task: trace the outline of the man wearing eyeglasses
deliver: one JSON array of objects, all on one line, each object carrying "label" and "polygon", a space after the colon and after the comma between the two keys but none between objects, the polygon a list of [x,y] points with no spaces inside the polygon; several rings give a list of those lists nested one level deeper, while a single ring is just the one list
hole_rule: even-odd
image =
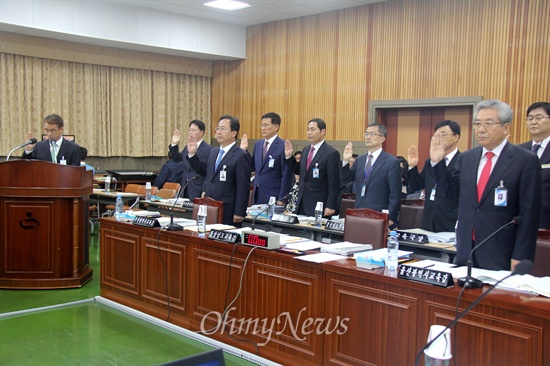
[{"label": "man wearing eyeglasses", "polygon": [[[472,250],[486,239],[488,240],[473,253],[473,263],[475,267],[494,270],[513,270],[519,261],[527,259],[532,261],[534,258],[541,204],[541,182],[540,163],[534,154],[507,141],[513,115],[511,107],[505,103],[495,100],[484,100],[475,107],[473,126],[476,140],[481,146],[468,150],[460,155],[453,172],[448,171],[443,160],[445,155],[443,139],[437,134],[433,136],[430,151],[431,164],[434,168],[437,183],[450,197],[458,195],[459,199],[457,230],[457,250],[456,265],[466,265]],[[520,222],[504,226],[514,221],[517,216],[521,217]],[[502,227],[496,235],[489,237]]]},{"label": "man wearing eyeglasses", "polygon": [[[445,197],[446,192],[438,189],[433,169],[428,158],[425,163],[423,170],[419,173],[417,166],[419,160],[418,155],[418,151],[415,146],[411,146],[408,151],[408,162],[409,168],[407,174],[408,185],[412,191],[424,190],[425,194],[425,199],[421,229],[437,232],[454,232],[457,219],[458,209],[458,197]],[[444,120],[436,124],[434,133],[439,135],[443,144],[446,166],[449,171],[453,170],[460,154],[457,147],[461,132],[460,126],[457,122],[449,120]]]},{"label": "man wearing eyeglasses", "polygon": [[[173,134],[169,154],[172,158],[172,162],[184,165],[182,168],[183,172],[180,181],[182,189],[185,186],[185,190],[181,196],[192,200],[197,197],[201,197],[202,191],[202,187],[205,177],[196,172],[185,157],[189,154],[187,145],[180,154],[178,150],[178,146],[181,138],[181,132],[177,129]],[[196,154],[199,160],[206,162],[208,154],[212,146],[205,141],[204,140],[205,129],[206,127],[203,121],[199,120],[194,120],[189,123],[188,129],[189,133],[189,140],[191,140],[197,144],[197,149]]]},{"label": "man wearing eyeglasses", "polygon": [[[281,201],[276,202],[279,205],[285,205],[284,197],[289,193],[294,176],[286,161],[284,150],[285,145],[284,140],[277,136],[281,123],[281,117],[276,113],[270,112],[262,115],[260,126],[262,138],[255,143],[251,161],[252,161],[252,169],[255,173],[253,184],[253,204],[267,204],[272,196]],[[240,145],[243,150],[247,150],[248,146],[247,134],[243,134]]]},{"label": "man wearing eyeglasses", "polygon": [[[58,163],[64,163],[67,165],[80,166],[80,149],[77,144],[64,138],[63,137],[64,122],[61,116],[56,114],[52,114],[45,117],[43,121],[44,134],[47,138],[35,144],[26,146],[22,156],[23,159],[33,159]],[[25,137],[27,141],[35,136],[32,132],[28,132]]]},{"label": "man wearing eyeglasses", "polygon": [[341,182],[354,182],[354,188],[356,195],[354,208],[368,208],[379,211],[387,209],[389,213],[389,227],[393,228],[398,226],[398,217],[401,204],[401,192],[402,188],[400,163],[398,159],[382,149],[382,145],[387,135],[387,128],[380,124],[372,124],[367,127],[364,137],[368,153],[359,156],[351,168],[349,162],[353,155],[353,147],[350,141],[344,149],[341,171]]},{"label": "man wearing eyeglasses", "polygon": [[526,121],[529,132],[533,140],[528,142],[518,145],[533,152],[538,156],[541,165],[542,185],[542,204],[539,228],[544,229],[550,229],[550,147],[548,146],[550,142],[550,103],[546,102],[538,102],[531,105],[527,110],[527,116]]}]

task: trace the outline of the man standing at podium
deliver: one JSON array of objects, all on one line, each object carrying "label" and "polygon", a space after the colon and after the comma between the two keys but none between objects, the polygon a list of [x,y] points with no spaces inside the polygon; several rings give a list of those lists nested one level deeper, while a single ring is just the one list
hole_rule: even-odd
[{"label": "man standing at podium", "polygon": [[[59,163],[64,160],[67,165],[80,166],[80,150],[78,144],[63,138],[63,134],[64,122],[61,116],[55,114],[51,114],[44,118],[43,122],[44,132],[47,138],[35,144],[26,146],[22,158],[27,159],[34,159]],[[27,141],[35,136],[32,132],[28,132],[25,137]]]}]

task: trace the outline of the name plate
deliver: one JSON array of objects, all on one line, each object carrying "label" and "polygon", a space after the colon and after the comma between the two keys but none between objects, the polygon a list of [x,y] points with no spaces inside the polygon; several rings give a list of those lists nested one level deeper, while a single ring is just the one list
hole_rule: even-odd
[{"label": "name plate", "polygon": [[160,224],[156,218],[151,218],[139,216],[134,219],[133,224],[135,225],[154,228],[152,227],[160,227]]},{"label": "name plate", "polygon": [[325,229],[328,229],[338,231],[344,232],[345,222],[342,222],[330,220],[328,221],[327,221],[325,225]]},{"label": "name plate", "polygon": [[242,243],[246,245],[251,245],[267,249],[280,249],[280,236],[276,234],[272,234],[270,233],[252,230],[244,231],[243,234]]},{"label": "name plate", "polygon": [[182,206],[182,208],[193,209],[194,205],[193,201],[189,201],[185,200],[187,201],[183,201],[181,208]]},{"label": "name plate", "polygon": [[400,241],[407,242],[411,243],[424,244],[429,242],[428,236],[424,234],[417,234],[400,231],[398,229],[397,234],[397,239]]},{"label": "name plate", "polygon": [[431,270],[428,268],[422,268],[409,266],[405,265],[401,265],[398,270],[398,278],[405,279],[428,284],[437,286],[442,287],[450,287],[454,286],[454,281],[451,273],[435,270]]},{"label": "name plate", "polygon": [[208,235],[208,239],[225,242],[233,244],[240,242],[241,242],[241,238],[240,234],[226,231],[222,230],[216,230],[214,229],[210,231]]},{"label": "name plate", "polygon": [[274,214],[270,221],[273,221],[286,223],[295,224],[299,222],[299,221],[297,217],[292,215],[278,214]]}]

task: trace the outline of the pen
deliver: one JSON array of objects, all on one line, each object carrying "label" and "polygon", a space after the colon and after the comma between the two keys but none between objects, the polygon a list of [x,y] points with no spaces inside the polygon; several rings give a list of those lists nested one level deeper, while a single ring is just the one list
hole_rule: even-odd
[{"label": "pen", "polygon": [[422,268],[429,268],[435,266],[434,264],[431,264],[429,265]]}]

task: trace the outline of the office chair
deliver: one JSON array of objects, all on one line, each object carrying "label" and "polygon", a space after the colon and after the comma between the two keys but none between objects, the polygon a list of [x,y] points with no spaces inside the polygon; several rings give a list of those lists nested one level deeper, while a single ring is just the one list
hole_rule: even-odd
[{"label": "office chair", "polygon": [[193,202],[193,212],[192,219],[197,220],[198,209],[200,205],[207,205],[207,215],[206,224],[213,224],[222,223],[223,219],[223,202],[215,200],[206,196],[205,198],[195,198]]},{"label": "office chair", "polygon": [[374,249],[385,248],[387,243],[388,227],[389,215],[386,213],[382,213],[371,209],[363,208],[359,208],[357,209],[347,209],[346,214],[344,230],[344,240],[355,243],[366,244],[372,244]]}]

